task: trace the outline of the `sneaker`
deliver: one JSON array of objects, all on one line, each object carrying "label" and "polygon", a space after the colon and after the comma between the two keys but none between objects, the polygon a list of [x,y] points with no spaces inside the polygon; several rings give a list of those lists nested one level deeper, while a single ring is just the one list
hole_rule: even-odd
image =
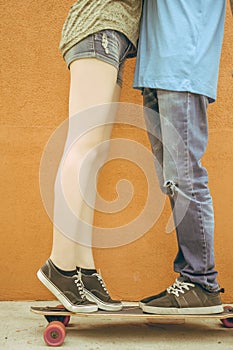
[{"label": "sneaker", "polygon": [[99,273],[94,273],[91,275],[86,275],[82,273],[82,283],[83,281],[85,295],[88,300],[94,302],[98,305],[99,309],[109,311],[120,311],[123,307],[122,303],[118,300],[113,300],[110,296],[102,277]]},{"label": "sneaker", "polygon": [[163,292],[157,295],[143,299],[140,303],[140,306],[144,312],[148,313],[161,314],[207,314],[220,313],[224,311],[224,309],[219,295],[220,291],[214,292],[210,292],[204,289],[198,284],[197,284],[176,280],[174,284],[168,288]]},{"label": "sneaker", "polygon": [[94,303],[90,302],[86,299],[80,274],[70,277],[62,275],[56,268],[49,258],[46,262],[37,273],[37,276],[42,283],[49,289],[64,306],[68,310],[75,313],[80,312],[88,312],[86,313],[98,311],[98,306]]}]

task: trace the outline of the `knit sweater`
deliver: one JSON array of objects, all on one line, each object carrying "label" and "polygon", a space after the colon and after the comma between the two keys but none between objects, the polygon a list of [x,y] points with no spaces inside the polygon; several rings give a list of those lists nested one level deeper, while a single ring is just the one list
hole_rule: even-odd
[{"label": "knit sweater", "polygon": [[63,26],[60,44],[59,47],[63,57],[67,51],[74,45],[89,35],[105,29],[115,30],[123,33],[132,43],[136,48],[139,34],[139,29],[142,6],[142,0],[77,0],[71,7],[67,17]]}]

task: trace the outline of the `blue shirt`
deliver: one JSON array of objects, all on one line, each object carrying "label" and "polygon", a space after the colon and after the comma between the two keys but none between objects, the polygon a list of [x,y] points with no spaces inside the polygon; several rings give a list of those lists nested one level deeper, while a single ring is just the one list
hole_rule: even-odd
[{"label": "blue shirt", "polygon": [[207,96],[211,102],[216,99],[217,84],[220,58],[224,28],[224,24],[226,8],[226,4],[225,0],[144,0],[143,10],[134,82],[134,87],[140,89],[144,87],[155,88],[176,91],[187,91]]}]

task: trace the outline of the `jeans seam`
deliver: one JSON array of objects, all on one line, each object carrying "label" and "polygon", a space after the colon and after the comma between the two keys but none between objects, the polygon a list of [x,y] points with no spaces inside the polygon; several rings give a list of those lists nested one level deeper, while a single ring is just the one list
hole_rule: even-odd
[{"label": "jeans seam", "polygon": [[[188,164],[189,162],[189,154],[188,150],[189,150],[188,144],[189,146],[188,131],[188,126],[187,128],[187,141],[186,148],[187,152],[186,155],[186,169],[188,177],[190,181],[191,189],[191,193],[193,198],[196,202],[198,209],[198,214],[200,231],[202,235],[203,239],[202,244],[202,250],[204,266],[204,272],[205,276],[207,272],[207,243],[204,228],[203,221],[203,217],[200,203],[198,203],[193,187],[193,183],[190,178],[190,174],[188,174],[189,168]],[[190,109],[191,111],[190,104],[190,95],[191,95],[188,91],[187,98],[187,115],[186,126],[188,125],[188,121],[190,118]],[[189,170],[193,172],[193,169],[192,168]]]},{"label": "jeans seam", "polygon": [[92,46],[94,54],[96,55],[96,51],[95,42],[95,33],[94,33],[91,38],[92,42]]},{"label": "jeans seam", "polygon": [[190,174],[190,171],[193,171],[190,165],[189,154],[189,131],[188,133],[189,128],[190,112],[191,108],[190,107],[190,93],[187,93],[187,102],[186,121],[186,140],[185,147],[186,152],[185,163],[185,174],[187,178],[189,181],[188,186],[190,186],[191,192],[193,195],[193,185]]}]

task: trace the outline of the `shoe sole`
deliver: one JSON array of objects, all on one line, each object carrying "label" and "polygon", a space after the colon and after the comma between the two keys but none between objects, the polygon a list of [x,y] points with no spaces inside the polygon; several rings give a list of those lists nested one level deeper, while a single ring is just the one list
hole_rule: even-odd
[{"label": "shoe sole", "polygon": [[139,308],[143,309],[143,307],[147,304],[140,301],[139,302]]},{"label": "shoe sole", "polygon": [[81,305],[77,306],[71,303],[64,294],[62,294],[58,288],[46,277],[40,269],[37,273],[37,275],[38,279],[45,285],[47,289],[49,289],[52,294],[57,298],[66,309],[72,312],[77,313],[88,313],[95,312],[99,309],[97,305]]},{"label": "shoe sole", "polygon": [[219,305],[207,307],[202,307],[182,308],[174,308],[158,307],[148,306],[144,303],[141,307],[143,311],[148,313],[166,315],[164,314],[174,315],[172,314],[188,315],[186,314],[193,315],[191,314],[196,315],[211,314],[220,313],[224,311],[223,305]]},{"label": "shoe sole", "polygon": [[112,304],[103,302],[103,301],[98,298],[93,294],[91,292],[84,288],[85,295],[88,300],[97,304],[99,309],[106,311],[118,311],[122,310],[123,306],[121,303],[117,304]]}]

